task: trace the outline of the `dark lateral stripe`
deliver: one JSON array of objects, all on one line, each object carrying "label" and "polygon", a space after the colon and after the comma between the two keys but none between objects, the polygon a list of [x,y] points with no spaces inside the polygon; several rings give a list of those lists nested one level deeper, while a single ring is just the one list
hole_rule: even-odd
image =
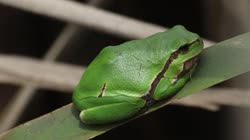
[{"label": "dark lateral stripe", "polygon": [[[168,60],[165,64],[164,67],[160,73],[158,73],[158,74],[154,80],[151,85],[151,87],[146,95],[142,97],[145,98],[147,100],[152,100],[152,98],[151,97],[155,90],[162,77],[164,77],[165,72],[167,71],[170,65],[178,56],[181,52],[187,52],[192,44],[193,44],[198,41],[200,40],[197,40],[189,44],[187,44],[179,48],[177,51],[173,52]],[[177,82],[178,78],[181,78],[179,77],[186,73],[187,70],[186,69],[190,63],[195,63],[193,62],[197,59],[195,57],[193,58],[191,58],[190,61],[185,62],[184,65],[183,71],[177,76],[177,80],[176,80]]]},{"label": "dark lateral stripe", "polygon": [[[168,69],[171,63],[177,58],[179,53],[183,51],[184,50],[180,49],[172,53],[170,57],[166,63],[165,63],[164,67],[160,73],[158,73],[158,74],[154,80],[151,85],[151,87],[148,92],[146,96],[150,96],[153,94],[156,88],[156,87],[160,81],[162,77],[163,77],[165,73]],[[150,98],[152,97],[148,97]]]}]

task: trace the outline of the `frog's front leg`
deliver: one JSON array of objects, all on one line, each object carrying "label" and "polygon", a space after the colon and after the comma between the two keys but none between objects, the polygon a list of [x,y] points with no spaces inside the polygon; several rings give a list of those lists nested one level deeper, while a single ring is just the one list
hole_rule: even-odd
[{"label": "frog's front leg", "polygon": [[191,77],[191,76],[195,69],[196,65],[196,64],[181,77],[176,80],[172,85],[168,87],[166,86],[169,82],[173,80],[174,79],[162,78],[157,86],[155,91],[153,95],[153,98],[156,100],[160,100],[166,98],[173,97],[188,81]]},{"label": "frog's front leg", "polygon": [[74,101],[74,98],[73,100],[76,106],[80,111],[81,109],[80,118],[84,123],[89,124],[104,124],[118,121],[126,119],[136,114],[137,113],[144,107],[145,103],[144,99],[137,97],[132,97],[121,95],[117,96],[113,96],[95,97],[87,97],[79,100],[79,99]]}]

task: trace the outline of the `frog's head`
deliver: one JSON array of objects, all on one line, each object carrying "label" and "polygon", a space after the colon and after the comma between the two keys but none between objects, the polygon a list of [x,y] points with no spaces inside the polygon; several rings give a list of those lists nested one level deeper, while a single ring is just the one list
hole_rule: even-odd
[{"label": "frog's head", "polygon": [[186,29],[184,26],[180,25],[176,25],[163,35],[164,37],[169,38],[166,42],[166,44],[169,43],[171,47],[171,55],[169,59],[167,60],[172,61],[169,63],[174,63],[173,67],[174,66],[175,66],[179,67],[174,69],[179,69],[183,66],[184,69],[182,70],[186,71],[193,67],[195,65],[196,65],[197,56],[200,54],[203,49],[203,42],[199,35],[191,32],[187,30]]},{"label": "frog's head", "polygon": [[183,65],[183,67],[182,72],[177,76],[182,76],[186,73],[192,68],[196,66],[197,62],[197,57],[201,52],[203,49],[203,41],[199,38],[197,38],[197,39],[182,46],[175,52],[178,55],[176,59],[176,63]]}]

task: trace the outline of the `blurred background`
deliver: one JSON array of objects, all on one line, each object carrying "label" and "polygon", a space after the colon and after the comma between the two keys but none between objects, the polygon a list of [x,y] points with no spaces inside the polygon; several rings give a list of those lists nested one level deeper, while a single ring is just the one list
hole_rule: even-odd
[{"label": "blurred background", "polygon": [[[87,66],[94,58],[102,48],[108,45],[116,45],[131,39],[69,23],[55,19],[14,8],[2,5],[0,1],[0,16],[2,20],[0,22],[0,55],[25,56],[48,62],[54,61],[66,64],[81,66]],[[177,24],[183,25],[191,31],[195,32],[207,39],[219,42],[244,33],[250,31],[250,1],[246,0],[237,1],[229,0],[191,0],[187,1],[177,0],[154,1],[136,0],[117,1],[113,0],[83,0],[78,3],[87,4],[98,7],[105,10],[169,28]],[[202,109],[174,105],[170,105],[131,122],[97,137],[94,139],[127,139],[131,138],[140,139],[165,139],[178,140],[185,139],[200,140],[198,139],[209,140],[232,140],[236,139],[245,140],[250,140],[250,109],[242,107],[222,106],[220,110],[215,112]],[[6,84],[6,82],[1,82],[0,87],[0,124],[1,132],[52,111],[71,102],[71,91],[67,91],[42,88],[38,85],[28,84]],[[249,89],[250,73],[231,79],[215,87],[233,87],[245,89]],[[18,71],[18,62],[15,69]],[[5,71],[0,68],[0,72]],[[8,61],[4,64],[8,65]]]}]

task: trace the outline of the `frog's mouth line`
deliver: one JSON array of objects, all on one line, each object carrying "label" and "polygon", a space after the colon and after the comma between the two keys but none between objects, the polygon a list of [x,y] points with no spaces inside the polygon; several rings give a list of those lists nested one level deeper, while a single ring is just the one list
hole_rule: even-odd
[{"label": "frog's mouth line", "polygon": [[[176,59],[177,59],[179,54],[184,52],[184,53],[189,49],[188,45],[187,47],[183,47],[172,53],[170,57],[166,63],[165,64],[161,72],[159,73],[158,74],[154,80],[151,85],[151,87],[148,92],[148,93],[141,97],[146,101],[144,108],[142,110],[146,109],[155,103],[155,101],[152,96],[156,88],[162,77],[164,77],[165,72],[167,71],[172,62]],[[177,78],[173,84],[175,84],[178,80],[178,79],[186,74],[197,62],[197,58],[196,56],[191,58],[185,62],[184,61],[183,70],[178,74]],[[173,96],[167,98],[169,98],[169,99]]]}]

